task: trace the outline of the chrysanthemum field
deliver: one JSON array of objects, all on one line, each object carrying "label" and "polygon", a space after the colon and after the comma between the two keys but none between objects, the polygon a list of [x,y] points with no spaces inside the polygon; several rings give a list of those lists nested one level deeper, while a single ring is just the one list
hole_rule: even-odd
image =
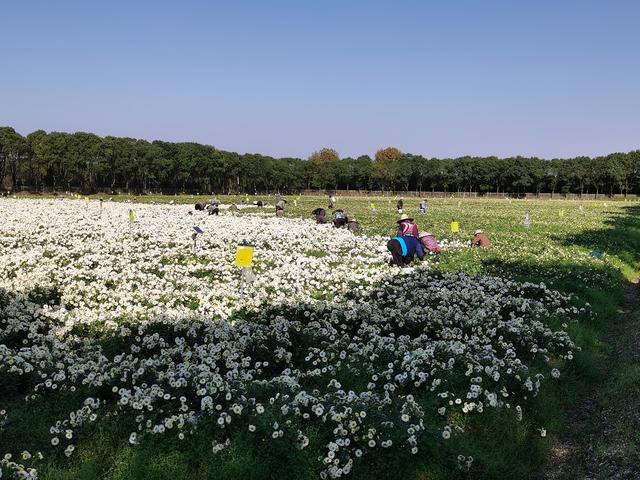
[{"label": "chrysanthemum field", "polygon": [[[537,478],[563,426],[563,411],[597,381],[601,333],[621,302],[624,282],[637,274],[640,243],[637,203],[453,199],[429,200],[426,215],[417,215],[417,200],[404,201],[421,230],[431,230],[443,243],[443,252],[405,270],[389,267],[386,245],[398,216],[390,199],[340,198],[337,205],[362,224],[357,234],[312,222],[310,210],[327,204],[324,197],[289,197],[285,217],[276,218],[272,208],[248,207],[214,216],[192,209],[197,197],[157,197],[135,202],[70,199],[0,199],[0,478],[90,479],[231,479],[396,478],[419,479],[484,478]],[[233,258],[241,242],[254,244],[254,282],[244,282]],[[494,245],[488,250],[471,249],[467,243],[476,228],[484,228]],[[460,222],[461,232],[455,236],[449,231],[451,220]],[[193,243],[193,225],[205,231]],[[222,197],[223,202],[242,202],[245,197]]]}]

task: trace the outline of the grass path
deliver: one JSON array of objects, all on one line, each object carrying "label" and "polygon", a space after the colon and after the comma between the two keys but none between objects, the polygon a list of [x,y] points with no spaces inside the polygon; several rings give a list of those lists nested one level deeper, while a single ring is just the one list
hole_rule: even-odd
[{"label": "grass path", "polygon": [[562,442],[554,448],[545,476],[545,480],[586,479],[640,479],[640,285],[637,280],[628,286],[625,303],[618,316],[619,321],[613,323],[603,338],[607,353],[602,360],[602,380],[594,391],[587,392],[574,408],[567,413],[565,434]]}]

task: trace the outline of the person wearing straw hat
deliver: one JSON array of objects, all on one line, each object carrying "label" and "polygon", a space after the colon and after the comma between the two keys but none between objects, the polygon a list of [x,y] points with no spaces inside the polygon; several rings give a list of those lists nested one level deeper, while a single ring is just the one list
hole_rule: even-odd
[{"label": "person wearing straw hat", "polygon": [[440,254],[441,250],[440,246],[437,240],[433,234],[429,232],[424,232],[419,234],[419,240],[423,247],[424,251],[434,254]]},{"label": "person wearing straw hat", "polygon": [[418,226],[414,223],[414,219],[410,217],[406,214],[402,214],[400,218],[397,222],[398,225],[397,230],[397,235],[402,236],[407,236],[418,237]]},{"label": "person wearing straw hat", "polygon": [[491,246],[491,243],[489,239],[483,231],[479,229],[474,232],[474,236],[471,241],[472,247],[487,248]]},{"label": "person wearing straw hat", "polygon": [[348,230],[354,233],[357,232],[360,228],[360,226],[358,222],[355,217],[353,217],[348,220],[347,227]]}]

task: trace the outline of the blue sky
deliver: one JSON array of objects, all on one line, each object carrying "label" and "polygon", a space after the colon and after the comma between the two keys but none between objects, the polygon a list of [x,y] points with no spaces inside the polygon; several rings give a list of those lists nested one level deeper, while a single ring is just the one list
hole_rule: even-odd
[{"label": "blue sky", "polygon": [[590,1],[335,1],[123,2],[3,0],[1,7],[3,45],[0,72],[0,125],[11,125],[24,134],[36,129],[93,132],[100,134],[175,141],[197,141],[228,150],[303,157],[322,147],[334,147],[343,157],[373,153],[382,146],[396,146],[404,151],[429,156],[494,155],[535,155],[547,158],[610,153],[640,148],[640,1]]}]

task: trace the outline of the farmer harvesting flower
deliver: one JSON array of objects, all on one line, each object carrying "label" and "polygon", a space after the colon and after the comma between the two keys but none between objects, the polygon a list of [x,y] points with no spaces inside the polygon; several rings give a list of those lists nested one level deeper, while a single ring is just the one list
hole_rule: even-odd
[{"label": "farmer harvesting flower", "polygon": [[339,228],[347,224],[348,220],[348,219],[346,215],[342,209],[337,209],[334,213],[332,218],[334,226],[334,227]]},{"label": "farmer harvesting flower", "polygon": [[414,223],[414,219],[403,213],[400,218],[397,222],[398,223],[397,232],[398,236],[409,236],[418,237],[418,226]]},{"label": "farmer harvesting flower", "polygon": [[317,208],[312,211],[312,213],[315,217],[317,225],[318,224],[326,224],[327,222],[326,213],[325,209],[321,208]]},{"label": "farmer harvesting flower", "polygon": [[475,232],[471,242],[473,248],[474,247],[487,248],[491,246],[491,243],[489,239],[483,231],[479,229],[475,231]]},{"label": "farmer harvesting flower", "polygon": [[403,211],[404,201],[403,203],[403,198],[401,195],[399,199],[398,199],[396,207],[399,214],[400,212],[400,215]]},{"label": "farmer harvesting flower", "polygon": [[211,215],[218,215],[219,213],[219,209],[218,204],[216,204],[210,203],[206,208],[210,216]]},{"label": "farmer harvesting flower", "polygon": [[402,267],[406,266],[412,259],[415,255],[422,261],[424,257],[424,251],[422,245],[418,239],[412,236],[396,236],[387,242],[387,248],[392,255],[391,265]]},{"label": "farmer harvesting flower", "polygon": [[360,228],[360,226],[358,222],[354,216],[353,218],[349,219],[347,223],[347,229],[352,232],[357,232]]},{"label": "farmer harvesting flower", "polygon": [[440,246],[437,240],[433,234],[429,232],[424,232],[419,234],[419,238],[420,242],[424,249],[424,250],[434,254],[437,254],[441,252]]},{"label": "farmer harvesting flower", "polygon": [[276,194],[276,205],[275,203],[276,209],[276,216],[283,216],[284,214],[284,207],[287,202],[278,194],[277,196]]}]

